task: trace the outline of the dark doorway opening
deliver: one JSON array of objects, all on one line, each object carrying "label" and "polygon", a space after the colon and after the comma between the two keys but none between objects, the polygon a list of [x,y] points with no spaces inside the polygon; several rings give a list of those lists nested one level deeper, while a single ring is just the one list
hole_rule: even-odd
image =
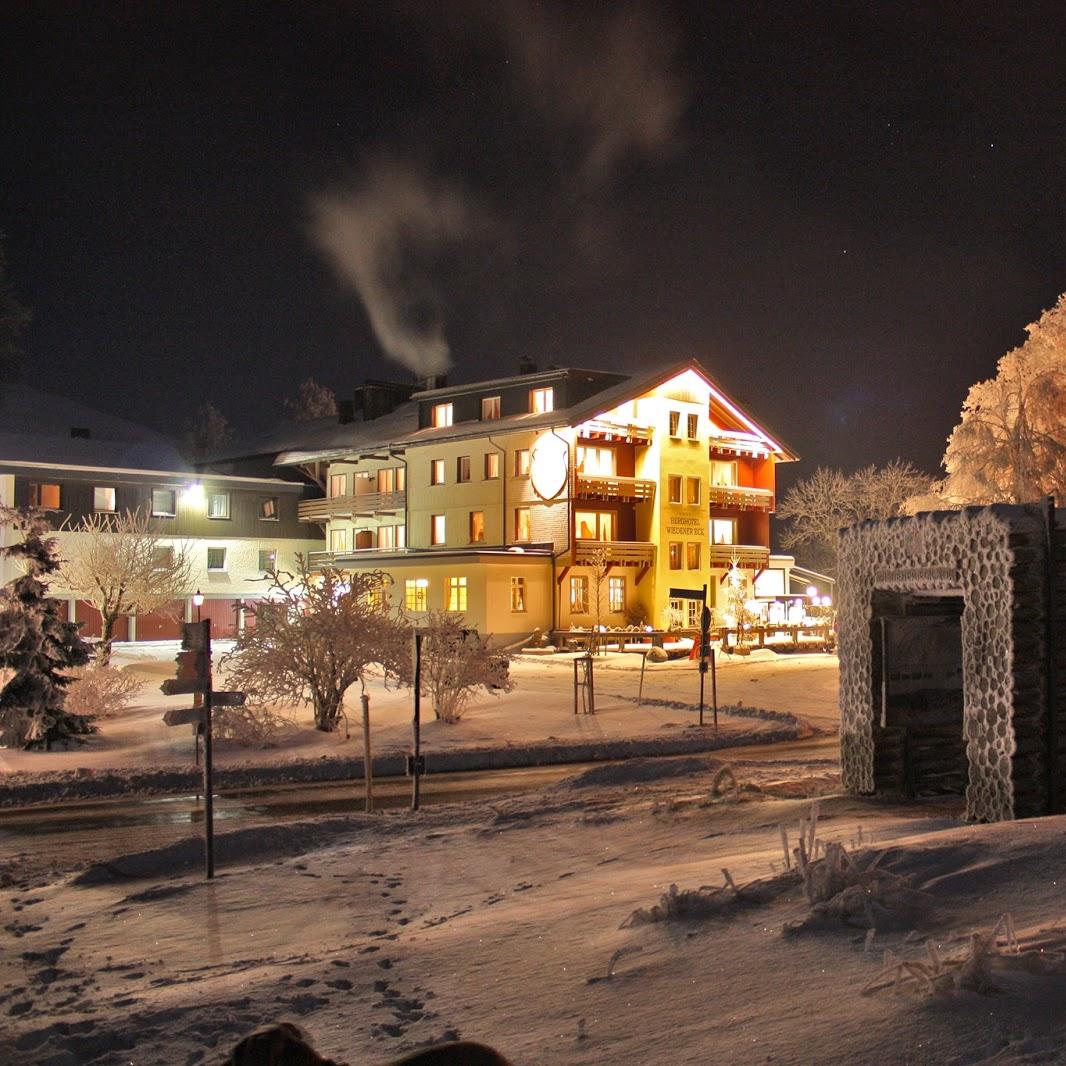
[{"label": "dark doorway opening", "polygon": [[874,763],[875,789],[911,797],[964,793],[968,780],[965,736],[961,628],[964,604],[961,592],[905,593],[876,590],[873,597],[871,623],[875,758]]}]

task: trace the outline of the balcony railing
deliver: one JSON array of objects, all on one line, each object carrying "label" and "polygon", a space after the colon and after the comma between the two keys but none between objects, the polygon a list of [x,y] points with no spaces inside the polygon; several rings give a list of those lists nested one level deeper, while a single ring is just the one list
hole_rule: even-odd
[{"label": "balcony railing", "polygon": [[579,497],[587,499],[641,502],[653,499],[655,492],[655,481],[625,477],[576,474],[575,494]]},{"label": "balcony railing", "polygon": [[406,492],[373,492],[356,495],[347,495],[300,501],[298,505],[298,515],[301,520],[323,522],[331,518],[351,518],[379,513],[389,513],[402,510],[406,503]]},{"label": "balcony railing", "polygon": [[625,421],[615,421],[605,416],[581,423],[578,427],[578,437],[601,440],[622,440],[633,443],[649,443],[652,438],[652,428],[646,425]]},{"label": "balcony railing", "polygon": [[735,560],[738,566],[745,569],[758,569],[766,567],[769,561],[769,548],[757,545],[711,544],[709,548],[709,566],[717,568],[730,567]]},{"label": "balcony railing", "polygon": [[607,561],[616,565],[648,567],[654,565],[655,553],[655,545],[647,542],[628,541],[574,540],[572,555],[574,565],[583,565],[593,561],[602,550]]},{"label": "balcony railing", "polygon": [[743,486],[723,486],[711,485],[708,490],[708,498],[710,506],[747,510],[770,511],[774,510],[774,492],[769,489]]}]

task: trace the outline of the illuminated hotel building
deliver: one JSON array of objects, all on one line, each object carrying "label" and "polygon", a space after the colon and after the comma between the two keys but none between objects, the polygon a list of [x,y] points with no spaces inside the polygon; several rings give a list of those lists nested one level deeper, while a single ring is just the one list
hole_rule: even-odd
[{"label": "illuminated hotel building", "polygon": [[723,391],[699,364],[690,360],[641,376],[563,368],[416,392],[374,382],[364,388],[364,420],[310,429],[304,445],[280,454],[276,463],[299,468],[319,484],[326,496],[298,504],[301,519],[324,526],[325,550],[311,553],[313,566],[384,570],[392,579],[390,597],[414,616],[432,608],[461,611],[470,624],[505,639],[519,639],[538,627],[546,631],[592,626],[695,624],[698,615],[685,599],[671,602],[670,588],[707,589],[710,605],[723,604],[726,573],[734,566],[756,595],[786,594],[791,558],[770,554],[770,516],[775,506],[775,464],[797,458]]}]

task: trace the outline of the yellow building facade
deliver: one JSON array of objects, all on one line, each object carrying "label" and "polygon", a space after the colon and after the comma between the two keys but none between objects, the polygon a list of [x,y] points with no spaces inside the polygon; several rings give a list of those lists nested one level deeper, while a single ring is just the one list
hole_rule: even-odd
[{"label": "yellow building facade", "polygon": [[546,632],[601,626],[647,625],[657,629],[695,627],[695,602],[671,596],[670,589],[706,590],[708,604],[720,607],[727,574],[740,575],[752,596],[760,585],[787,590],[790,558],[770,556],[769,517],[774,507],[775,465],[796,457],[729,398],[698,363],[686,362],[637,378],[585,370],[563,369],[421,391],[384,418],[353,422],[349,440],[287,452],[277,462],[299,466],[318,480],[326,496],[301,503],[301,518],[325,526],[326,551],[313,554],[314,565],[383,570],[391,579],[390,598],[416,619],[428,609],[459,610],[471,625],[507,641],[523,639],[536,629]]}]

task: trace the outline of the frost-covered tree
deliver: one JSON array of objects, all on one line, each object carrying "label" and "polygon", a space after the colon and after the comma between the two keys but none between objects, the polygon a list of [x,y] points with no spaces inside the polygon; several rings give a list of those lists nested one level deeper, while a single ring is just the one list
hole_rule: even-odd
[{"label": "frost-covered tree", "polygon": [[328,732],[337,729],[346,690],[358,682],[364,694],[371,669],[380,668],[386,679],[409,684],[411,665],[410,626],[389,609],[386,594],[389,577],[380,571],[349,573],[331,568],[312,574],[302,556],[297,556],[297,573],[277,572],[270,574],[271,584],[263,599],[245,608],[255,615],[255,625],[245,627],[225,661],[233,686],[246,692],[252,701],[312,705],[316,729]]},{"label": "frost-covered tree", "polygon": [[996,376],[971,387],[962,407],[961,420],[950,436],[943,463],[947,476],[936,488],[944,504],[954,506],[1000,502],[1013,503],[1031,502],[1049,494],[1066,500],[1066,293],[1038,321],[1027,326],[1028,340],[999,359]]},{"label": "frost-covered tree", "polygon": [[192,577],[192,558],[187,546],[170,542],[148,512],[142,510],[114,515],[95,513],[74,528],[66,546],[67,561],[62,565],[62,577],[70,591],[99,610],[102,622],[102,642],[97,661],[104,666],[109,665],[116,624],[121,617],[158,611],[189,593]]},{"label": "frost-covered tree", "polygon": [[447,723],[459,721],[470,699],[479,691],[512,691],[513,683],[509,675],[510,653],[494,644],[492,639],[464,626],[463,616],[453,612],[430,611],[420,629],[423,634],[421,676],[423,694],[430,696],[436,718]]},{"label": "frost-covered tree", "polygon": [[777,518],[785,523],[780,542],[786,550],[800,552],[810,565],[831,574],[836,570],[836,535],[838,530],[862,520],[890,518],[900,514],[906,501],[930,490],[930,479],[907,462],[897,459],[883,467],[871,465],[849,474],[822,466],[790,488],[777,508]]},{"label": "frost-covered tree", "polygon": [[0,235],[0,383],[15,380],[21,377],[25,370],[24,358],[21,346],[21,335],[31,319],[30,313],[16,298],[7,276],[7,262],[2,233]]},{"label": "frost-covered tree", "polygon": [[320,384],[312,377],[308,377],[299,386],[296,397],[285,399],[283,405],[286,415],[294,421],[309,421],[337,414],[336,396],[332,390]]},{"label": "frost-covered tree", "polygon": [[185,449],[190,459],[194,462],[201,463],[233,442],[234,434],[229,422],[225,415],[210,401],[205,401],[198,409],[192,421],[187,424],[185,439]]},{"label": "frost-covered tree", "polygon": [[11,675],[0,693],[0,747],[50,748],[54,742],[94,732],[90,716],[69,711],[65,708],[65,688],[73,681],[68,672],[88,663],[91,648],[79,635],[77,625],[65,620],[66,604],[48,597],[49,583],[59,569],[56,542],[47,519],[40,512],[2,507],[0,511],[0,526],[13,528],[23,539],[0,550],[0,555],[18,562],[26,572],[0,590],[0,669]]}]

